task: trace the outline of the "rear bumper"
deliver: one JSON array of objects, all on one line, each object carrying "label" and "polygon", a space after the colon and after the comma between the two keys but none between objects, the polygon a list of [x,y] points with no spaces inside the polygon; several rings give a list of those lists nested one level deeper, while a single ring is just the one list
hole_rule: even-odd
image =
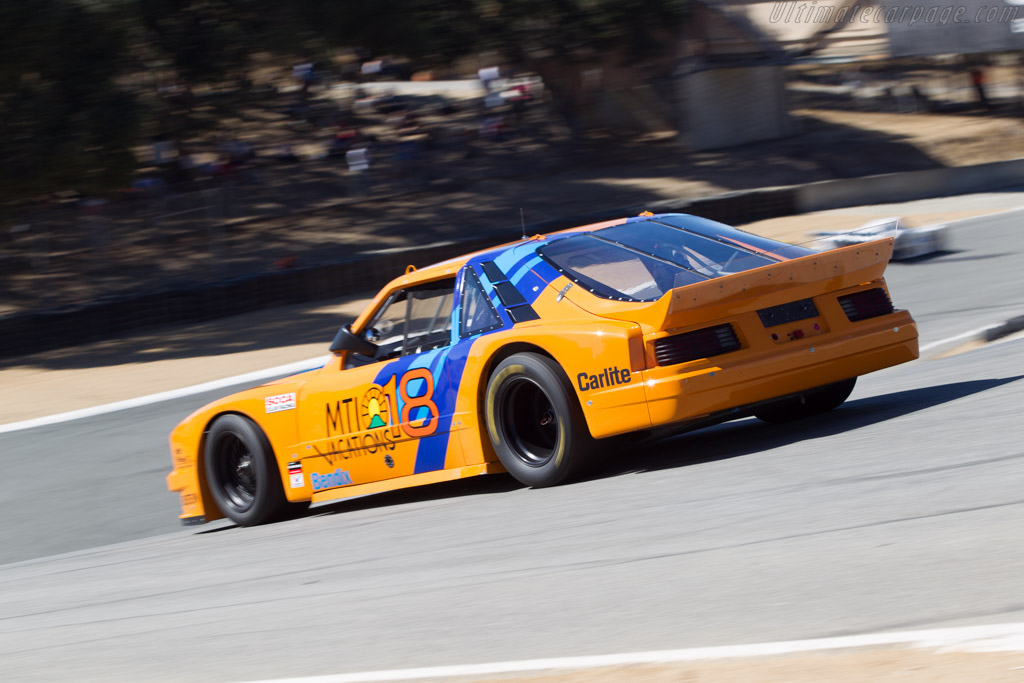
[{"label": "rear bumper", "polygon": [[860,324],[840,335],[824,335],[791,342],[783,348],[745,349],[715,358],[672,366],[654,368],[644,371],[644,383],[652,425],[656,427],[699,418],[736,407],[768,400],[864,374],[918,358],[918,334],[916,325],[908,312],[898,311]]}]

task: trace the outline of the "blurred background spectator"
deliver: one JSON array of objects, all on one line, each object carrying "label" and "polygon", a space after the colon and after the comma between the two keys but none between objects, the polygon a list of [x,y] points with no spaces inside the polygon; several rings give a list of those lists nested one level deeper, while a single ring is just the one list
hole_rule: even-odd
[{"label": "blurred background spectator", "polygon": [[[718,0],[579,0],[561,3],[382,0],[271,2],[264,0],[127,0],[117,3],[40,0],[0,5],[5,41],[0,54],[0,234],[5,234],[0,315],[259,273],[293,253],[306,265],[351,258],[354,244],[377,249],[386,225],[388,245],[455,238],[518,223],[518,209],[535,221],[660,199],[885,172],[994,161],[1024,155],[1023,33],[1015,33],[1017,5],[982,14],[981,0],[965,3],[971,23],[942,22],[941,5],[914,21],[887,13],[892,4],[819,3],[813,18],[800,13],[801,3]],[[355,206],[374,199],[373,222]],[[323,226],[346,239],[323,241]],[[878,11],[882,21],[860,21],[864,13]]]}]

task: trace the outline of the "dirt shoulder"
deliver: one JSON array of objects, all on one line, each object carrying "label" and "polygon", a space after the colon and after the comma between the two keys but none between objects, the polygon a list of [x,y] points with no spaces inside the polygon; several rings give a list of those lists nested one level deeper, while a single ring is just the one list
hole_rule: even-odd
[{"label": "dirt shoulder", "polygon": [[692,683],[725,681],[747,683],[863,683],[868,681],[891,683],[963,683],[968,681],[991,683],[1017,683],[1024,679],[1024,653],[939,653],[921,650],[884,649],[880,650],[838,651],[816,654],[694,662],[654,666],[629,666],[524,676],[496,676],[488,678],[466,678],[446,679],[452,681],[500,680],[510,683],[617,683],[624,681],[643,683]]},{"label": "dirt shoulder", "polygon": [[170,329],[160,329],[129,335],[123,338],[0,361],[0,391],[18,400],[7,402],[0,411],[0,425],[130,399],[326,355],[328,344],[342,321],[354,319],[369,300],[357,297],[341,302],[327,302],[290,306]]}]

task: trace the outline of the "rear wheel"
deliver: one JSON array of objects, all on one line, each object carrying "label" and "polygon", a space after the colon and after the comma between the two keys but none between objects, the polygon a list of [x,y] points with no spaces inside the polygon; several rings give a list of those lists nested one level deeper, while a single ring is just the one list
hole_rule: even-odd
[{"label": "rear wheel", "polygon": [[533,487],[553,486],[565,482],[582,471],[595,446],[569,384],[559,365],[545,356],[528,352],[511,355],[497,366],[488,383],[485,400],[485,419],[489,437],[501,462],[513,477],[524,484]]},{"label": "rear wheel", "polygon": [[257,425],[247,418],[233,414],[219,417],[214,422],[207,437],[204,456],[206,476],[212,496],[223,513],[240,526],[258,525],[290,516],[294,510],[285,497],[276,461],[267,438]]},{"label": "rear wheel", "polygon": [[838,407],[849,397],[856,383],[856,377],[809,390],[790,401],[755,413],[756,417],[764,421],[772,423],[780,423],[808,417],[830,411]]}]

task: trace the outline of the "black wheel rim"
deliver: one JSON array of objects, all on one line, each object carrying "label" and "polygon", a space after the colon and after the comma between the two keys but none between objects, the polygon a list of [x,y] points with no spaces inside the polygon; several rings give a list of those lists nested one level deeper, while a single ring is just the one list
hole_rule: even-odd
[{"label": "black wheel rim", "polygon": [[554,458],[558,442],[558,416],[549,397],[540,385],[528,378],[521,377],[509,380],[502,385],[498,398],[499,414],[505,438],[517,458],[530,467],[542,467]]},{"label": "black wheel rim", "polygon": [[253,504],[257,491],[258,479],[254,464],[254,455],[248,446],[235,434],[226,434],[221,437],[217,452],[216,471],[219,486],[230,506],[238,512],[246,512]]}]

